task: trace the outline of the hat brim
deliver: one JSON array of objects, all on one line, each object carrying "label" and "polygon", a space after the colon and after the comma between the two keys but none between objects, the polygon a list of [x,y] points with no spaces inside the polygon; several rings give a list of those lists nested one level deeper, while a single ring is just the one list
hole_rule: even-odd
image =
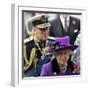
[{"label": "hat brim", "polygon": [[36,25],[37,28],[41,28],[42,29],[48,27],[52,26],[51,25],[50,23],[46,23],[42,24]]},{"label": "hat brim", "polygon": [[64,49],[71,49],[69,50],[73,51],[79,46],[77,45],[69,45],[71,46],[66,46],[60,47],[56,49],[52,49],[47,52],[51,53]]},{"label": "hat brim", "polygon": [[67,49],[65,48],[70,49],[73,51],[79,46],[77,45],[72,45],[68,46],[65,46],[58,49]]}]

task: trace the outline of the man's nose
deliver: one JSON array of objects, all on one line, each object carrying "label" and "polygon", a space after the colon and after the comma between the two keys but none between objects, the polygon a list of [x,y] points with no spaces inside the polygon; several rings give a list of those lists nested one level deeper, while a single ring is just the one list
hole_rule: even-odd
[{"label": "man's nose", "polygon": [[49,32],[47,31],[43,31],[43,34],[47,34]]}]

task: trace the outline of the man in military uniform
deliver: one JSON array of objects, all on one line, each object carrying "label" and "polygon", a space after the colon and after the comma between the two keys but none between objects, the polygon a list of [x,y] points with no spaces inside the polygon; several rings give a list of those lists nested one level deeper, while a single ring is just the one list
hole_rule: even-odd
[{"label": "man in military uniform", "polygon": [[31,36],[28,38],[24,40],[24,76],[40,76],[41,69],[43,64],[45,64],[49,62],[49,60],[45,59],[47,60],[42,60],[41,58],[43,57],[45,53],[45,49],[46,41],[48,37],[50,24],[48,21],[48,15],[44,14],[42,14],[32,17],[31,22],[32,20],[33,29],[32,27],[32,32],[33,32]]}]

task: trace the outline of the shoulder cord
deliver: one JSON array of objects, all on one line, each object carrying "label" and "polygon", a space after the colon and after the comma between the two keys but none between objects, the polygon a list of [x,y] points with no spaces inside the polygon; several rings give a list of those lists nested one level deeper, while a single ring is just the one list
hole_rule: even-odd
[{"label": "shoulder cord", "polygon": [[26,52],[26,46],[24,46],[24,53],[25,63],[24,70],[26,70],[30,67],[32,63],[35,58],[35,54],[36,50],[35,48],[32,48],[30,55],[30,58],[28,62]]},{"label": "shoulder cord", "polygon": [[[26,70],[30,67],[34,60],[34,64],[35,70],[36,72],[37,63],[38,59],[36,57],[36,49],[34,48],[31,50],[29,62],[27,59],[26,50],[26,46],[24,46],[24,53],[25,63],[24,70]],[[42,55],[45,54],[45,48],[43,48],[41,49],[39,45],[36,40],[37,39],[34,39],[35,43],[37,46]]]}]

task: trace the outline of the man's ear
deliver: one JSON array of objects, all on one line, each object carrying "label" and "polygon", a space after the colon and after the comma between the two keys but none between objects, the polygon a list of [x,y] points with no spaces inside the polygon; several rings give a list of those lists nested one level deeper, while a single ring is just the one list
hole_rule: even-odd
[{"label": "man's ear", "polygon": [[34,27],[33,26],[32,30],[35,36],[36,32],[36,28]]},{"label": "man's ear", "polygon": [[35,34],[35,28],[33,26],[31,33],[30,31],[29,35],[32,36]]},{"label": "man's ear", "polygon": [[35,32],[36,31],[35,27],[32,27],[32,31]]}]

